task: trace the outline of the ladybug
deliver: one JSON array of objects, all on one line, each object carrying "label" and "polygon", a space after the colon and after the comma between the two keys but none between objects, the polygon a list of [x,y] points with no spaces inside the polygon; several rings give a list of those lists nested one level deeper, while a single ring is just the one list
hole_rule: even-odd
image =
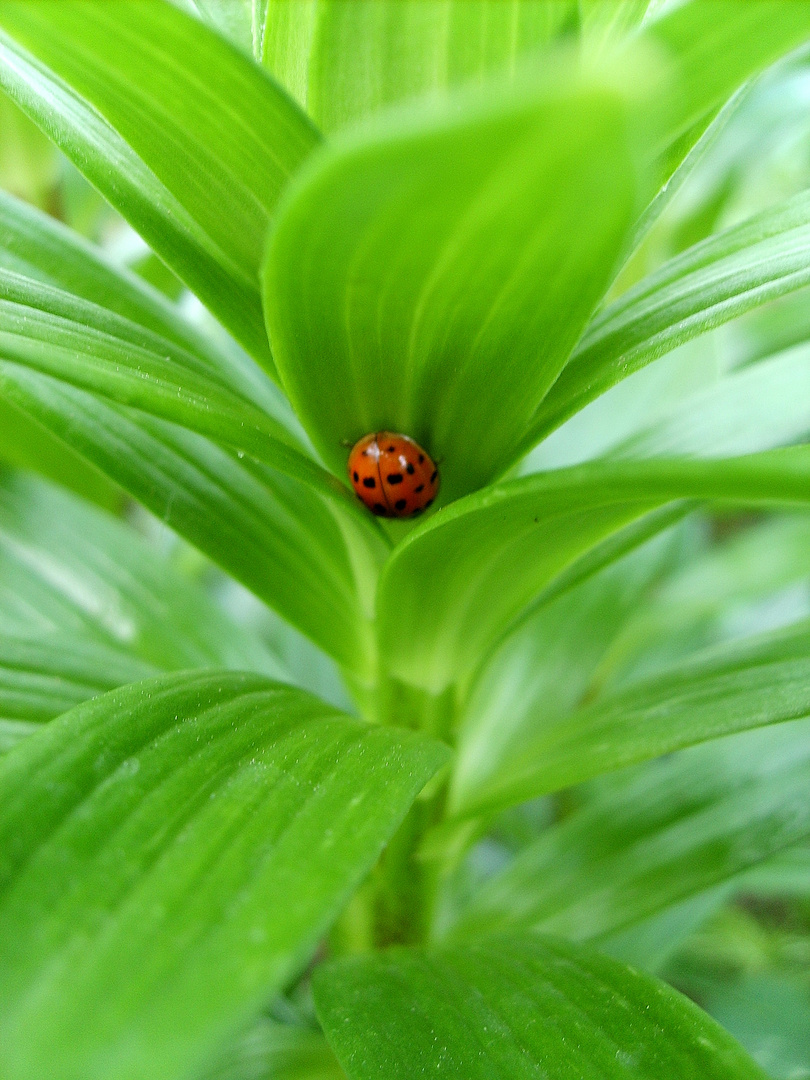
[{"label": "ladybug", "polygon": [[359,499],[377,516],[395,518],[415,517],[432,505],[439,488],[438,469],[426,451],[408,436],[386,431],[381,431],[364,436],[353,447],[349,455],[347,467],[352,484]]}]

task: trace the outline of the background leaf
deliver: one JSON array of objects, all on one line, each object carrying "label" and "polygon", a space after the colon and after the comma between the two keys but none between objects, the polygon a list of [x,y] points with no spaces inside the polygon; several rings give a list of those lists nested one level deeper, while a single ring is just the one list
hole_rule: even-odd
[{"label": "background leaf", "polygon": [[517,935],[457,948],[437,948],[423,951],[393,950],[385,954],[348,959],[319,971],[315,981],[316,1006],[328,1036],[351,1080],[366,1080],[383,1074],[393,1080],[410,1080],[438,1070],[475,1080],[515,1080],[542,1075],[612,1080],[704,1077],[708,1080],[763,1080],[765,1075],[718,1025],[670,988],[621,964],[561,941]]},{"label": "background leaf", "polygon": [[[576,939],[602,941],[616,932],[717,887],[805,837],[810,831],[810,815],[804,812],[810,755],[806,720],[771,729],[747,733],[683,752],[643,769],[631,770],[602,785],[582,808],[548,830],[474,896],[455,933],[466,936],[532,929]],[[774,697],[783,690],[775,684]]]},{"label": "background leaf", "polygon": [[679,748],[749,728],[810,716],[810,695],[807,690],[810,673],[810,627],[802,623],[796,628],[700,654],[669,671],[665,670],[555,721],[554,716],[532,741],[515,750],[514,757],[501,763],[498,775],[489,779],[472,794],[473,806],[515,803],[639,761],[647,760]]},{"label": "background leaf", "polygon": [[810,281],[810,199],[801,194],[787,204],[694,245],[628,290],[592,321],[562,373],[537,410],[526,445],[543,437],[579,409],[620,380],[673,348],[759,305],[803,287]]},{"label": "background leaf", "polygon": [[600,75],[564,78],[553,85],[542,79],[410,113],[336,142],[303,170],[284,200],[270,241],[264,281],[264,298],[271,342],[286,391],[323,459],[339,474],[346,467],[344,445],[375,429],[399,430],[416,438],[441,465],[444,497],[453,498],[490,480],[510,462],[533,411],[554,380],[611,277],[637,207],[637,165],[625,134],[627,101]]},{"label": "background leaf", "polygon": [[5,0],[0,8],[1,86],[39,124],[178,275],[252,354],[272,368],[262,324],[257,278],[269,217],[286,180],[318,141],[315,129],[291,101],[252,63],[195,20],[167,5],[140,1],[104,6],[85,0],[46,0],[36,5]]},{"label": "background leaf", "polygon": [[0,851],[0,952],[2,964],[0,1063],[8,1080],[29,1080],[55,1070],[65,1080],[93,1080],[114,1075],[153,1080],[186,1077],[303,965],[321,934],[374,860],[422,786],[445,758],[444,747],[405,734],[353,721],[304,693],[252,676],[212,671],[169,676],[124,688],[70,711],[0,761]]},{"label": "background leaf", "polygon": [[354,0],[350,3],[321,0],[292,4],[284,0],[267,0],[262,53],[263,62],[325,131],[331,132],[398,102],[469,82],[479,82],[494,73],[510,76],[523,59],[541,48],[556,36],[576,29],[578,20],[576,0],[521,0],[517,3],[500,0]]}]

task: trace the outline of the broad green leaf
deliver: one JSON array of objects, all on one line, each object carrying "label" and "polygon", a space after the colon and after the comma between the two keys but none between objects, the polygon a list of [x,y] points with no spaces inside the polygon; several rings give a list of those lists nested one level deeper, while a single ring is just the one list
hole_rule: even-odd
[{"label": "broad green leaf", "polygon": [[47,484],[10,476],[0,486],[0,629],[1,633],[34,637],[55,634],[77,641],[100,644],[100,678],[105,677],[104,647],[127,651],[133,657],[162,669],[212,665],[255,670],[277,677],[286,677],[285,668],[260,643],[224,615],[203,592],[177,572],[124,523]]},{"label": "broad green leaf", "polygon": [[389,547],[374,520],[337,488],[327,498],[307,484],[261,466],[246,456],[230,454],[194,433],[115,405],[27,369],[9,365],[2,372],[7,395],[84,456],[351,671],[367,680],[373,669],[375,647],[370,627],[377,570]]},{"label": "broad green leaf", "polygon": [[805,796],[810,778],[810,729],[804,720],[774,729],[752,732],[691,749],[605,785],[606,789],[517,855],[514,862],[488,882],[474,898],[453,933],[466,939],[490,933],[532,929],[582,940],[599,940],[723,884],[810,835],[810,807]]},{"label": "broad green leaf", "polygon": [[810,716],[810,624],[804,623],[795,628],[709,650],[574,711],[562,719],[551,718],[548,727],[501,765],[498,775],[469,794],[467,806],[457,808],[461,813],[513,804],[637,762],[648,760],[680,748],[752,728]]},{"label": "broad green leaf", "polygon": [[558,35],[577,29],[577,0],[353,0],[349,4],[340,0],[270,0],[253,6],[266,9],[262,54],[263,63],[325,130],[331,132],[397,102],[471,82],[479,82],[493,74],[513,75],[515,67]]},{"label": "broad green leaf", "polygon": [[326,1033],[351,1080],[411,1080],[437,1074],[476,1080],[518,1080],[541,1077],[572,1080],[765,1080],[765,1076],[726,1032],[688,1000],[664,984],[606,957],[556,939],[514,935],[457,948],[439,947],[422,951],[402,949],[345,960],[320,970],[315,977],[316,1006]]},{"label": "broad green leaf", "polygon": [[444,496],[454,498],[491,480],[512,458],[536,407],[556,377],[610,279],[635,212],[641,180],[626,134],[627,101],[602,74],[575,76],[568,71],[554,84],[546,76],[512,87],[461,95],[444,104],[412,109],[330,144],[292,183],[281,205],[269,245],[264,281],[264,300],[272,348],[287,394],[323,459],[340,473],[345,467],[345,446],[371,430],[389,429],[410,434],[441,464]]},{"label": "broad green leaf", "polygon": [[614,384],[671,349],[755,307],[807,285],[810,280],[810,198],[803,194],[781,207],[763,213],[746,222],[695,245],[628,290],[592,321],[558,380],[538,408],[525,442],[527,448]]},{"label": "broad green leaf", "polygon": [[498,771],[503,762],[540,729],[568,712],[593,692],[594,674],[621,628],[637,608],[640,600],[675,556],[679,546],[677,533],[659,536],[525,617],[504,639],[475,675],[460,712],[457,753],[451,782],[450,805],[462,805]]},{"label": "broad green leaf", "polygon": [[137,0],[119,4],[100,4],[90,0],[44,0],[37,4],[6,0],[0,6],[0,84],[80,168],[88,178],[249,351],[272,369],[261,317],[258,274],[268,222],[287,179],[317,142],[317,132],[307,119],[262,71],[203,25],[166,4]]},{"label": "broad green leaf", "polygon": [[158,667],[139,660],[128,651],[112,648],[97,641],[56,633],[43,634],[35,638],[4,635],[0,636],[0,752],[4,751],[45,722],[88,699],[127,683],[143,679],[158,672]]},{"label": "broad green leaf", "polygon": [[219,1058],[215,1065],[205,1070],[199,1080],[345,1080],[345,1075],[321,1033],[315,1030],[277,1022],[263,1016]]},{"label": "broad green leaf", "polygon": [[683,499],[720,500],[738,505],[752,503],[804,503],[810,496],[810,453],[806,446],[717,461],[604,462],[535,475],[494,485],[446,508],[412,532],[392,553],[379,580],[378,610],[382,654],[393,675],[404,681],[437,693],[468,671],[529,603],[581,558],[653,509]]},{"label": "broad green leaf", "polygon": [[356,722],[305,693],[253,676],[211,671],[168,676],[126,687],[77,707],[13,750],[0,763],[0,960],[4,974],[0,991],[0,1069],[7,1080],[34,1080],[50,1074],[64,1080],[175,1080],[193,1073],[305,964],[320,936],[373,862],[421,788],[445,759],[444,747],[409,735]]}]

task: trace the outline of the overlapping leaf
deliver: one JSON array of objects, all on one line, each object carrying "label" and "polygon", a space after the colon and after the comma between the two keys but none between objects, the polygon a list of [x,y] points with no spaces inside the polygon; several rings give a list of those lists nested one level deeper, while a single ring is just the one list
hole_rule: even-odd
[{"label": "overlapping leaf", "polygon": [[455,932],[467,936],[531,928],[583,940],[599,940],[725,883],[810,834],[810,814],[805,796],[810,775],[810,742],[806,720],[772,729],[749,733],[691,750],[619,779],[562,823],[551,828],[476,894]]},{"label": "overlapping leaf", "polygon": [[378,565],[387,549],[371,517],[361,515],[347,498],[325,499],[309,486],[225,451],[193,433],[117,406],[27,369],[10,365],[2,372],[5,393],[101,469],[349,669],[367,678],[375,649],[369,625]]},{"label": "overlapping leaf", "polygon": [[268,0],[263,31],[262,62],[288,89],[324,130],[330,132],[395,103],[497,74],[511,75],[527,55],[531,55],[558,35],[576,29],[578,22],[577,4],[571,0],[357,0],[348,3],[332,0],[315,0],[307,4],[292,4],[284,0]]},{"label": "overlapping leaf", "polygon": [[99,678],[105,679],[104,648],[124,650],[145,663],[165,669],[212,665],[254,670],[281,677],[285,670],[267,649],[218,610],[205,594],[171,567],[123,523],[46,484],[8,477],[0,487],[0,632],[31,637],[54,634],[80,642],[96,642],[100,645]]},{"label": "overlapping leaf", "polygon": [[510,460],[540,399],[551,386],[608,283],[638,207],[639,172],[626,132],[628,101],[599,73],[551,83],[539,77],[509,91],[502,87],[406,113],[331,145],[291,184],[272,234],[264,278],[264,298],[272,346],[287,394],[324,460],[340,472],[345,466],[345,443],[379,428],[402,431],[417,439],[441,463],[444,493],[452,498],[490,480]]},{"label": "overlapping leaf", "polygon": [[810,454],[805,446],[722,461],[669,461],[597,463],[497,484],[439,512],[400,544],[385,566],[379,587],[378,613],[383,654],[393,673],[404,681],[438,692],[469,669],[528,603],[578,559],[648,511],[679,499],[718,499],[741,503],[804,503],[810,493]]},{"label": "overlapping leaf", "polygon": [[58,1074],[62,1080],[103,1080],[113,1075],[135,1080],[180,1080],[196,1069],[305,963],[318,938],[377,855],[422,786],[446,757],[441,745],[351,720],[308,695],[257,677],[213,671],[169,676],[120,689],[70,711],[0,761],[0,954],[4,975],[0,989],[0,1067],[7,1080],[27,1080]]},{"label": "overlapping leaf", "polygon": [[765,1075],[725,1031],[689,1001],[670,988],[615,961],[562,941],[518,935],[496,937],[490,943],[419,950],[400,950],[349,959],[319,971],[315,981],[316,1006],[324,1028],[351,1080],[371,1080],[382,1075],[391,1080],[411,1080],[442,1073],[471,1080],[522,1080],[539,1076],[570,1077],[579,1080],[688,1080],[765,1080]]},{"label": "overlapping leaf", "polygon": [[759,215],[749,221],[710,238],[682,253],[626,292],[593,320],[558,380],[539,407],[532,422],[526,445],[538,440],[615,383],[680,344],[770,300],[802,288],[810,282],[810,199],[803,193],[784,206]]},{"label": "overlapping leaf", "polygon": [[497,774],[468,795],[465,811],[509,805],[637,762],[655,758],[670,751],[751,728],[802,718],[810,713],[810,626],[805,623],[786,631],[741,642],[707,652],[577,710],[560,720],[551,717],[548,726],[509,760],[502,762]]},{"label": "overlapping leaf", "polygon": [[268,221],[287,178],[317,143],[317,132],[303,114],[256,66],[195,20],[168,5],[143,1],[108,5],[85,0],[45,0],[35,5],[5,0],[0,8],[0,84],[61,148],[251,353],[272,368],[262,324],[257,277]]}]

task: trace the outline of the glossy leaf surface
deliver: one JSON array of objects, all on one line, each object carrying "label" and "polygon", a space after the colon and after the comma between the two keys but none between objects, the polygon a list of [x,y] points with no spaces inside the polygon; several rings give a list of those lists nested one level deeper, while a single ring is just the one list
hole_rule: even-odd
[{"label": "glossy leaf surface", "polygon": [[609,782],[579,810],[522,851],[512,865],[485,885],[463,917],[455,933],[471,936],[530,928],[582,940],[601,939],[712,889],[803,839],[810,833],[810,812],[805,795],[810,777],[810,733],[806,720],[772,729],[753,732],[692,749]]},{"label": "glossy leaf surface", "polygon": [[810,714],[810,629],[806,623],[782,632],[712,650],[579,709],[549,726],[501,767],[499,777],[481,786],[471,797],[474,805],[508,805],[636,762],[651,759],[680,748],[750,728],[801,718]]},{"label": "glossy leaf surface", "polygon": [[317,133],[304,115],[255,65],[194,19],[167,5],[136,0],[123,4],[100,4],[85,0],[45,0],[35,5],[5,0],[0,9],[2,87],[36,120],[175,272],[254,355],[271,365],[262,325],[257,277],[268,220],[287,178],[317,143]]},{"label": "glossy leaf surface", "polygon": [[804,503],[810,492],[810,455],[804,446],[715,462],[665,460],[646,462],[600,463],[536,475],[496,485],[447,507],[408,536],[391,555],[381,578],[378,603],[382,647],[387,661],[398,678],[437,692],[467,670],[528,603],[581,556],[654,508],[681,499],[718,499],[736,503]]},{"label": "glossy leaf surface", "polygon": [[347,960],[318,972],[315,983],[316,1005],[325,1030],[351,1080],[368,1080],[382,1076],[395,1080],[415,1080],[434,1073],[474,1080],[519,1080],[544,1076],[569,1080],[692,1080],[764,1080],[765,1075],[727,1034],[692,1003],[662,983],[600,955],[558,940],[515,935],[458,948],[446,947],[422,951],[394,950],[383,954]]},{"label": "glossy leaf surface", "polygon": [[420,789],[446,757],[441,745],[352,720],[302,692],[252,676],[210,671],[169,676],[120,689],[68,712],[0,761],[0,910],[0,953],[4,975],[0,997],[0,1063],[8,1080],[27,1080],[57,1073],[63,1080],[93,1080],[115,1076],[150,1080],[186,1077],[299,969],[346,897],[372,863]]},{"label": "glossy leaf surface", "polygon": [[635,213],[640,182],[636,162],[626,137],[627,101],[603,76],[566,77],[557,87],[538,77],[514,89],[462,96],[452,104],[417,109],[333,143],[294,181],[282,203],[269,245],[263,293],[271,342],[285,390],[323,459],[339,473],[345,469],[345,444],[375,430],[400,431],[416,439],[441,466],[444,498],[455,497],[488,481],[509,462],[537,405],[556,377],[610,279]]}]

